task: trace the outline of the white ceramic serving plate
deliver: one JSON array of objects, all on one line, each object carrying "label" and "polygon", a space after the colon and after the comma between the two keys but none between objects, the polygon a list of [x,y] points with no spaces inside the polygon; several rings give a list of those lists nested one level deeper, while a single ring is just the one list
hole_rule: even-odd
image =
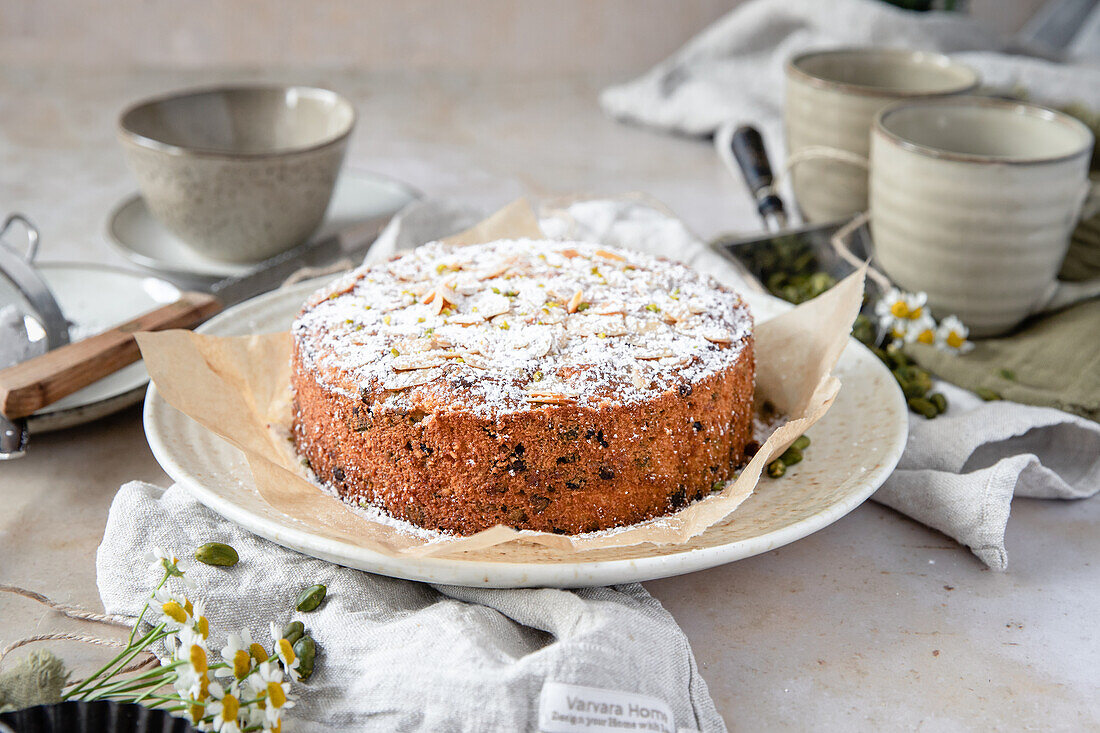
[{"label": "white ceramic serving plate", "polygon": [[[781,480],[764,478],[757,492],[726,519],[681,546],[642,545],[586,552],[582,558],[540,546],[514,543],[447,558],[391,557],[313,534],[304,522],[275,510],[259,496],[242,453],[166,403],[151,384],[145,402],[144,422],[150,447],[165,471],[211,509],[249,530],[286,547],[345,566],[411,580],[482,587],[581,587],[639,581],[688,573],[762,553],[791,542],[831,524],[867,499],[894,469],[907,438],[907,407],[894,379],[881,361],[853,339],[839,361],[837,372],[845,385],[828,414],[807,433],[814,440],[803,462],[789,469]],[[204,333],[226,336],[286,330],[308,294],[324,282],[317,280],[258,297],[224,312],[197,329]],[[791,307],[769,296],[745,295],[759,320]]]},{"label": "white ceramic serving plate", "polygon": [[[154,218],[140,195],[134,194],[121,203],[112,211],[106,226],[107,241],[126,258],[145,269],[175,277],[218,279],[243,275],[256,265],[219,261],[203,255],[189,247]],[[332,199],[320,229],[313,235],[313,239],[324,238],[356,222],[396,212],[421,195],[409,186],[380,175],[361,170],[346,169],[337,181]]]},{"label": "white ceramic serving plate", "polygon": [[[177,287],[159,278],[106,265],[83,263],[43,262],[35,265],[53,292],[65,316],[70,322],[70,336],[73,341],[99,332],[178,299],[180,292]],[[148,376],[143,365],[136,362],[38,411],[28,418],[28,429],[33,434],[70,427],[92,421],[139,402],[148,383]],[[5,292],[0,293],[0,304],[18,296]]]}]

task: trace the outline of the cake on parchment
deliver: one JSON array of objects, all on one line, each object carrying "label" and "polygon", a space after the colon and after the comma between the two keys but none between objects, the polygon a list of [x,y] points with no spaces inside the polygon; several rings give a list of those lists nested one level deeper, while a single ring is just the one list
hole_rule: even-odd
[{"label": "cake on parchment", "polygon": [[752,318],[742,298],[688,267],[635,252],[577,242],[505,240],[467,247],[433,242],[389,261],[362,267],[312,295],[293,325],[294,441],[316,475],[348,502],[378,506],[394,516],[426,528],[466,535],[496,525],[572,534],[626,525],[667,513],[705,495],[733,475],[751,441],[754,376]]}]

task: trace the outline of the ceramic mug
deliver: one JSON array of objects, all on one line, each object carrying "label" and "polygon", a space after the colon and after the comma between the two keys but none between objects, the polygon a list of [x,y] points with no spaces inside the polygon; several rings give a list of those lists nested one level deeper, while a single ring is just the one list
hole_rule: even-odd
[{"label": "ceramic mug", "polygon": [[807,221],[833,221],[867,210],[867,173],[864,162],[868,156],[871,125],[878,111],[899,100],[970,92],[980,83],[976,72],[939,54],[897,49],[849,48],[803,53],[787,61],[784,117],[791,182],[799,210]]},{"label": "ceramic mug", "polygon": [[1090,129],[1073,117],[1033,104],[974,97],[901,102],[878,113],[871,134],[869,212],[876,259],[890,279],[905,291],[926,291],[933,315],[957,314],[976,337],[1006,332],[1029,315],[1100,294],[1100,281],[1067,284],[1056,279],[1089,187],[1087,174],[1094,140]]},{"label": "ceramic mug", "polygon": [[151,214],[198,253],[221,261],[247,263],[263,260],[303,242],[319,227],[329,203],[356,118],[354,107],[344,97],[325,89],[297,86],[247,85],[184,91],[141,102],[121,113],[117,134]]}]

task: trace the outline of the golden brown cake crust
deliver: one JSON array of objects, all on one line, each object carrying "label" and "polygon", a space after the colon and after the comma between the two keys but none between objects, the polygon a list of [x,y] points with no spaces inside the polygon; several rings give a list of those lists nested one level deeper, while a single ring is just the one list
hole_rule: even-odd
[{"label": "golden brown cake crust", "polygon": [[362,268],[312,297],[293,326],[292,384],[295,394],[294,432],[297,446],[318,477],[349,502],[373,505],[421,527],[468,535],[499,523],[521,529],[577,533],[631,524],[678,508],[732,477],[752,437],[753,364],[751,318],[741,298],[685,267],[631,252],[585,244],[523,240],[465,247],[431,244],[393,261]]}]

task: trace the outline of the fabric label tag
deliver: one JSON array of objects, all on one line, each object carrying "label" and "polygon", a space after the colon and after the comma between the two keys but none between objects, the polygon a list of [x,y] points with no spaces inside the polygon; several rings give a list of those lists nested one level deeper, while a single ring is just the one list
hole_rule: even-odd
[{"label": "fabric label tag", "polygon": [[594,731],[651,731],[657,733],[677,733],[671,708],[665,701],[650,696],[616,690],[573,685],[547,680],[542,689],[539,706],[539,729],[545,733],[590,733]]}]

